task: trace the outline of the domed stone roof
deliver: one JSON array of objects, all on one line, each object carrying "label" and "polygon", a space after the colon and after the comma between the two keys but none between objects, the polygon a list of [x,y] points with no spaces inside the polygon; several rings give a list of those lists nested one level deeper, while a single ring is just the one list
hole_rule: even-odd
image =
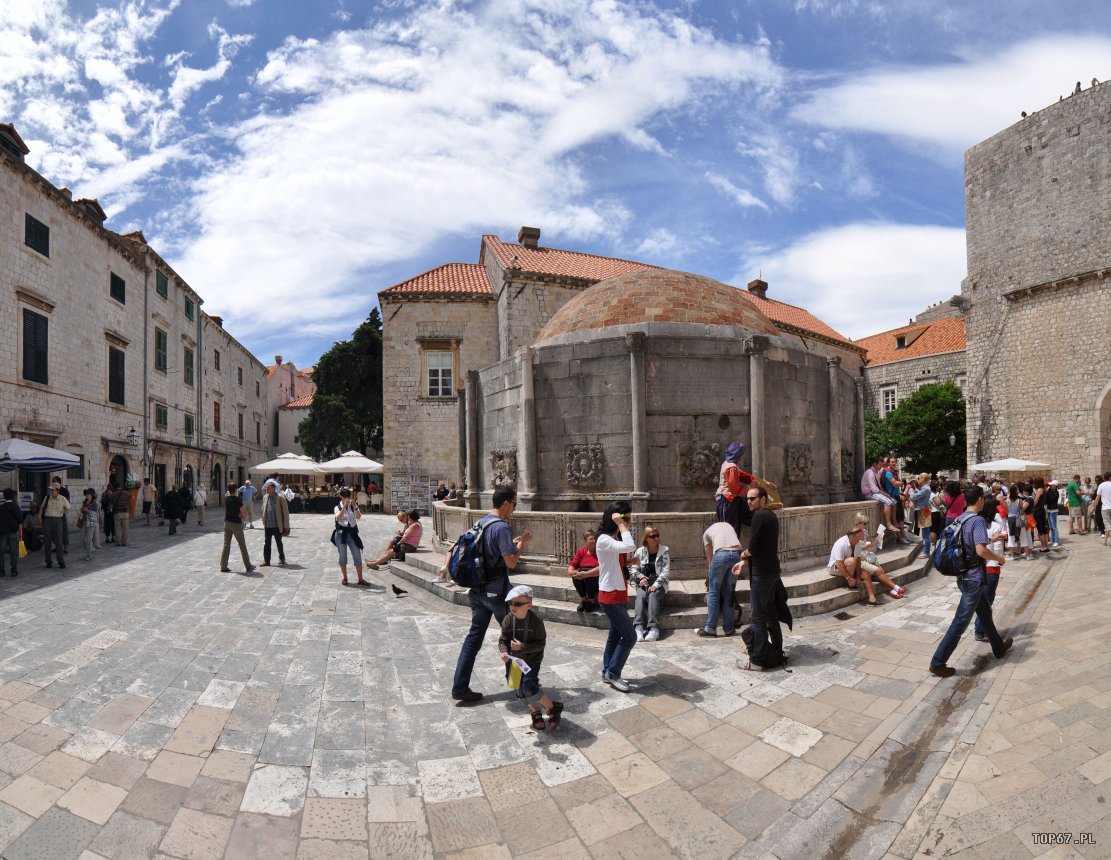
[{"label": "domed stone roof", "polygon": [[748,299],[742,290],[700,275],[665,269],[652,269],[619,275],[605,280],[585,290],[561,308],[540,332],[536,342],[542,342],[573,333],[610,327],[651,323],[682,323],[740,327],[756,334],[775,335],[779,332],[769,319]]}]

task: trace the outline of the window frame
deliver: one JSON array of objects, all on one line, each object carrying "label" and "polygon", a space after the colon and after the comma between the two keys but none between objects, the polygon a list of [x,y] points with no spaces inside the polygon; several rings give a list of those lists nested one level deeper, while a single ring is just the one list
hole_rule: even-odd
[{"label": "window frame", "polygon": [[256,439],[256,444],[261,445],[261,421],[257,420],[255,421]]},{"label": "window frame", "polygon": [[47,259],[50,259],[50,229],[49,225],[39,220],[29,213],[25,212],[25,230],[24,245]]},{"label": "window frame", "polygon": [[[49,385],[49,317],[24,306],[22,315],[21,372],[21,378],[25,381],[43,385]],[[36,319],[36,341],[41,330],[42,343],[28,344],[28,324],[31,319]],[[32,366],[36,370],[41,366],[41,378],[28,375],[28,347],[36,353]],[[37,320],[43,321],[40,331]]]},{"label": "window frame", "polygon": [[85,469],[86,459],[86,455],[77,453],[72,451],[67,452],[79,458],[79,463],[75,466],[71,467],[65,471],[66,477],[82,480],[86,477]]},{"label": "window frame", "polygon": [[[879,387],[880,411],[881,418],[885,418],[898,407],[898,399],[897,384],[890,384]],[[887,402],[889,394],[891,399],[891,406],[888,408]]]},{"label": "window frame", "polygon": [[156,430],[168,431],[168,405],[156,402],[155,405],[155,418],[154,422]]},{"label": "window frame", "polygon": [[168,332],[158,327],[155,327],[155,337],[154,364],[155,370],[164,373],[168,372]]},{"label": "window frame", "polygon": [[237,422],[238,438],[241,440],[245,438],[244,429],[244,418],[243,413],[239,412],[237,415]]},{"label": "window frame", "polygon": [[126,280],[114,272],[110,272],[110,287],[109,291],[110,297],[118,302],[122,305],[126,305]]},{"label": "window frame", "polygon": [[220,369],[220,351],[217,349],[213,349],[214,370],[219,371]]},{"label": "window frame", "polygon": [[190,346],[183,346],[183,378],[184,384],[192,387],[195,383],[195,352]]},{"label": "window frame", "polygon": [[[126,405],[126,351],[109,344],[108,349],[108,369],[107,378],[108,390],[107,394],[109,402],[121,406]],[[114,389],[113,376],[113,357],[119,355],[118,361],[119,379],[118,385],[119,391],[119,399],[114,399],[113,394]]]},{"label": "window frame", "polygon": [[[458,353],[457,346],[451,342],[432,341],[421,344],[421,396],[431,399],[442,400],[456,398],[455,383],[457,379]],[[446,356],[449,366],[432,367],[432,359]],[[438,375],[434,394],[433,387],[433,372]],[[450,374],[446,386],[443,374],[445,370]]]},{"label": "window frame", "polygon": [[237,384],[241,387],[243,384],[243,367],[237,367]]},{"label": "window frame", "polygon": [[189,296],[184,296],[184,310],[186,318],[191,321],[195,320],[195,304]]},{"label": "window frame", "polygon": [[156,293],[164,299],[168,299],[169,287],[169,281],[168,276],[159,269],[156,269]]},{"label": "window frame", "polygon": [[213,400],[213,419],[214,433],[220,434],[221,430],[221,414],[220,416],[221,409],[219,400]]},{"label": "window frame", "polygon": [[183,424],[183,430],[186,436],[191,435],[195,441],[196,438],[196,423],[195,416],[190,413],[184,413]]}]

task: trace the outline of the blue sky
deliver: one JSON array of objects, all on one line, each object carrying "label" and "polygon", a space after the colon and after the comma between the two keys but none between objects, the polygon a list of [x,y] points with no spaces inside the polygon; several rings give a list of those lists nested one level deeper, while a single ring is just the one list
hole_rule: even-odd
[{"label": "blue sky", "polygon": [[367,316],[378,290],[445,261],[476,262],[481,233],[513,240],[522,223],[542,228],[541,243],[693,271],[740,285],[761,274],[770,284],[769,296],[805,306],[852,338],[901,325],[917,310],[957,293],[965,271],[963,150],[1071,92],[1076,81],[1111,78],[1111,5],[1097,2],[834,0],[639,3],[613,0],[489,0],[485,2],[209,0],[126,2],[0,0],[0,121],[13,122],[32,150],[29,162],[55,184],[98,199],[118,232],[140,228],[237,337],[266,362],[276,353],[306,366]]}]

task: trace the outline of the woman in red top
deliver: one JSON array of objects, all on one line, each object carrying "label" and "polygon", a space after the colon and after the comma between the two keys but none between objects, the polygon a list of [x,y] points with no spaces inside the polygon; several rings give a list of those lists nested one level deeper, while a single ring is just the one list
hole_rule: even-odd
[{"label": "woman in red top", "polygon": [[578,549],[568,565],[568,574],[572,577],[573,584],[580,597],[580,604],[577,608],[577,612],[598,612],[598,585],[599,563],[596,553],[596,536],[594,531],[587,531],[584,535],[584,546]]}]

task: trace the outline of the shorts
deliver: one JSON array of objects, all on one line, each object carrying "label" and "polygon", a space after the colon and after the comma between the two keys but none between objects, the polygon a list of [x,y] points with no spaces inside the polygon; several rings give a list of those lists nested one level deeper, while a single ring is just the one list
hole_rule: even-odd
[{"label": "shorts", "polygon": [[1077,505],[1077,506],[1069,508],[1069,519],[1083,519],[1083,508],[1081,505]]},{"label": "shorts", "polygon": [[881,502],[886,507],[894,506],[896,504],[895,500],[883,493],[877,493],[870,496],[872,500]]},{"label": "shorts", "polygon": [[145,515],[151,513],[153,503],[145,500],[142,504],[142,511]]}]

